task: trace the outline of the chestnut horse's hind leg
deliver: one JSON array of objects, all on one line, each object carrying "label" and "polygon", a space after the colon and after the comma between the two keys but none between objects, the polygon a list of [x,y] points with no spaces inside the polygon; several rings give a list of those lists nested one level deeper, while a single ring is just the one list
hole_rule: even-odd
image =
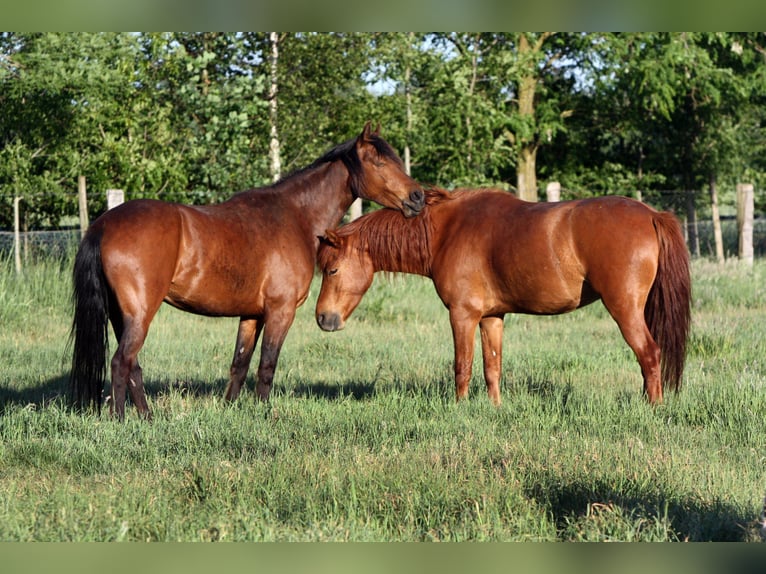
[{"label": "chestnut horse's hind leg", "polygon": [[485,381],[488,395],[493,404],[498,406],[501,404],[500,387],[500,383],[502,368],[502,348],[503,326],[503,316],[494,316],[492,317],[484,317],[480,322],[480,327]]},{"label": "chestnut horse's hind leg", "polygon": [[605,300],[605,305],[618,325],[625,340],[633,351],[640,365],[644,382],[644,393],[651,404],[658,404],[662,402],[663,396],[660,365],[661,355],[660,349],[650,333],[645,321],[642,309],[635,306],[628,310],[618,309],[611,309]]},{"label": "chestnut horse's hind leg", "polygon": [[230,369],[230,378],[225,393],[225,400],[232,401],[238,397],[248,372],[254,350],[263,325],[263,321],[253,318],[248,318],[242,317],[240,321],[238,329],[236,344],[234,355]]}]

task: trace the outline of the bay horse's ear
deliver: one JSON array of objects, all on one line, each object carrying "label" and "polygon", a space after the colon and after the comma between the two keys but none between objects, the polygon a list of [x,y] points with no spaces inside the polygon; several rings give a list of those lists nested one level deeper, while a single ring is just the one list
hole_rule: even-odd
[{"label": "bay horse's ear", "polygon": [[333,247],[338,247],[340,241],[338,235],[332,229],[327,229],[324,236],[319,236],[320,243],[324,243]]},{"label": "bay horse's ear", "polygon": [[371,138],[371,131],[370,133],[371,125],[371,121],[368,120],[365,124],[362,132],[360,136],[360,140],[365,142],[370,140]]}]

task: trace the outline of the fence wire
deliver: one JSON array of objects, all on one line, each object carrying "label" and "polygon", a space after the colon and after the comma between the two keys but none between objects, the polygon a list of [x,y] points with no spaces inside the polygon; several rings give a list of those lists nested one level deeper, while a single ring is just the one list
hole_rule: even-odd
[{"label": "fence wire", "polygon": [[[21,255],[22,260],[28,260],[41,257],[56,256],[62,256],[75,252],[81,236],[79,229],[66,229],[64,230],[30,231],[20,233]],[[727,219],[721,221],[723,245],[726,258],[736,258],[738,253],[738,232],[736,219]],[[716,254],[712,220],[701,220],[697,223],[700,251],[700,256],[714,258]],[[759,218],[754,220],[753,231],[753,242],[754,256],[759,258],[766,257],[766,218]],[[14,232],[0,231],[0,255],[5,257],[12,256],[14,252]],[[694,254],[694,246],[690,246],[690,251]]]}]

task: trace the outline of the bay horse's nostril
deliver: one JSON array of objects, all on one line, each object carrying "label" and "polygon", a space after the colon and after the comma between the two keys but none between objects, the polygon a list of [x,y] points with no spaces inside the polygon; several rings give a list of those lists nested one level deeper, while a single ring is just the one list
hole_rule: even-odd
[{"label": "bay horse's nostril", "polygon": [[424,193],[420,188],[411,192],[409,196],[410,200],[418,206],[422,206],[424,202]]}]

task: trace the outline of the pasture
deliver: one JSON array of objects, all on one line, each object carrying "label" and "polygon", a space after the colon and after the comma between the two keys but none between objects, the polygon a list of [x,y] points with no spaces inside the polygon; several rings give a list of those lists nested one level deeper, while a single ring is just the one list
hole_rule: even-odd
[{"label": "pasture", "polygon": [[683,388],[654,408],[641,397],[641,376],[637,361],[600,303],[560,317],[506,316],[501,407],[493,407],[486,396],[478,352],[468,400],[454,404],[451,335],[447,315],[428,280],[415,276],[378,277],[343,332],[325,334],[315,325],[314,308],[319,285],[317,278],[285,341],[269,404],[254,400],[252,367],[245,391],[232,406],[222,402],[238,320],[201,318],[163,306],[152,326],[141,358],[153,422],[143,422],[130,404],[123,424],[96,414],[70,412],[64,399],[70,359],[65,346],[71,323],[70,294],[71,259],[27,265],[23,278],[15,277],[12,261],[0,261],[0,541],[445,541],[478,540],[510,541],[601,540],[650,541],[760,541],[760,520],[766,484],[766,263],[757,260],[754,268],[696,260],[693,264],[693,324]]}]

